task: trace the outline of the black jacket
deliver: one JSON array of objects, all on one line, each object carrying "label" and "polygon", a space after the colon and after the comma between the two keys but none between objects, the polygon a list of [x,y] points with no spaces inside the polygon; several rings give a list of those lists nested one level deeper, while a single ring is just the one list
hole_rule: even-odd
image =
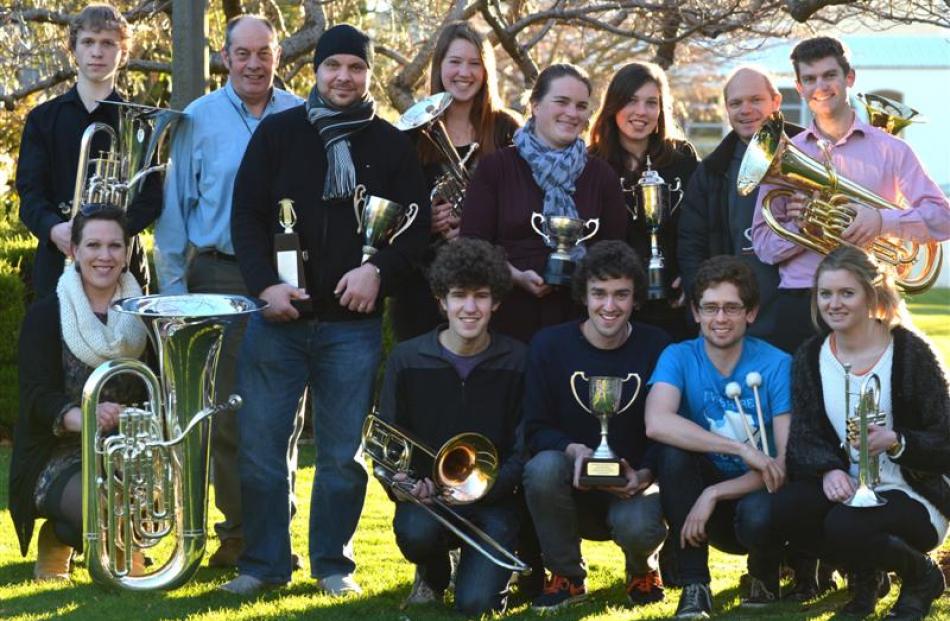
[{"label": "black jacket", "polygon": [[[728,214],[729,196],[728,179],[729,167],[739,139],[735,132],[731,131],[710,155],[702,160],[690,180],[678,224],[678,254],[679,266],[687,291],[691,290],[692,284],[700,264],[710,257],[723,254],[735,254],[730,232]],[[786,123],[785,130],[790,137],[802,131],[801,127]]]},{"label": "black jacket", "polygon": [[[68,92],[36,107],[28,114],[21,141],[16,178],[16,186],[20,199],[20,218],[39,241],[33,269],[33,287],[37,300],[54,290],[64,264],[64,256],[49,238],[52,227],[69,219],[62,208],[71,208],[79,158],[79,148],[83,132],[93,121],[106,123],[115,129],[118,125],[118,108],[111,105],[100,105],[91,112],[87,111],[74,85]],[[142,190],[129,207],[129,231],[133,236],[145,229],[159,214],[162,202],[161,175],[151,174],[144,179]],[[148,284],[147,264],[141,244],[136,239],[133,244],[131,270],[145,290]],[[90,158],[109,147],[105,132],[98,132],[93,140]],[[124,101],[114,90],[107,101]]]},{"label": "black jacket", "polygon": [[[905,452],[894,462],[900,465],[902,474],[912,488],[935,505],[944,516],[950,518],[950,481],[946,478],[950,472],[950,393],[947,376],[930,344],[918,335],[903,327],[893,329],[894,348],[891,378],[892,410],[895,430],[902,434],[906,441]],[[849,459],[825,413],[818,355],[825,337],[815,335],[797,351],[793,365],[793,410],[787,450],[787,467],[791,479],[814,479],[833,469],[849,470]]]},{"label": "black jacket", "polygon": [[492,332],[491,342],[481,361],[463,382],[452,364],[445,356],[438,336],[444,325],[425,334],[398,344],[388,358],[378,411],[379,416],[409,432],[435,450],[455,435],[465,432],[481,433],[491,440],[498,452],[501,466],[498,478],[489,493],[481,502],[494,502],[510,499],[515,492],[521,479],[524,460],[519,428],[520,424],[526,347],[512,338]]},{"label": "black jacket", "polygon": [[[264,118],[250,140],[235,181],[231,229],[235,252],[248,290],[254,295],[279,282],[273,255],[274,234],[283,231],[278,222],[278,200],[292,198],[298,221],[294,229],[299,235],[302,248],[307,254],[305,265],[307,289],[313,301],[316,316],[324,320],[359,320],[368,316],[342,308],[334,296],[334,288],[343,274],[360,265],[362,236],[358,234],[352,199],[324,201],[322,197],[328,163],[319,132],[307,121],[305,109],[303,105]],[[350,137],[351,154],[356,166],[356,182],[367,187],[367,194],[387,199],[408,207],[412,202],[419,206],[418,216],[412,225],[390,245],[383,247],[370,261],[381,270],[381,297],[397,288],[399,280],[421,256],[428,242],[431,210],[420,165],[409,138],[378,116],[367,127]],[[374,315],[381,314],[383,305],[378,303]]]}]

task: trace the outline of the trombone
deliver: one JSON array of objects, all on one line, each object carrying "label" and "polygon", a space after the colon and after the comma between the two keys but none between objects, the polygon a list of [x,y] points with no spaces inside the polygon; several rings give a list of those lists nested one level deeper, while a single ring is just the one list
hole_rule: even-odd
[{"label": "trombone", "polygon": [[[845,401],[846,423],[845,439],[841,446],[848,451],[851,462],[858,464],[858,487],[853,496],[843,504],[855,508],[870,508],[884,506],[888,501],[876,493],[874,489],[880,482],[880,456],[871,456],[869,450],[868,429],[869,425],[885,425],[887,416],[879,408],[881,388],[879,377],[875,374],[869,375],[862,383],[853,415],[851,411],[850,379],[851,375],[851,364],[844,364],[845,376]],[[856,457],[851,443],[855,436],[858,440],[858,449]]]},{"label": "trombone", "polygon": [[[405,498],[422,508],[465,543],[499,567],[526,575],[530,574],[531,568],[474,524],[451,509],[451,505],[462,505],[474,503],[488,493],[498,474],[499,462],[497,452],[490,440],[478,433],[463,433],[450,438],[435,452],[407,432],[384,421],[374,414],[370,414],[364,423],[362,434],[362,448],[374,463],[373,474],[389,489],[400,492],[400,497]],[[409,493],[416,481],[425,475],[426,470],[431,470],[430,476],[442,495],[431,498],[432,504],[425,503]],[[406,473],[410,479],[396,482],[394,475],[398,473]]]}]

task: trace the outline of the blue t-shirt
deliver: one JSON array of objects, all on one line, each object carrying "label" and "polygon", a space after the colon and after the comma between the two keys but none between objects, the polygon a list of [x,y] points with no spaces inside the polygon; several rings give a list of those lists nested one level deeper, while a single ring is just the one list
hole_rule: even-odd
[{"label": "blue t-shirt", "polygon": [[[674,344],[666,348],[661,355],[650,380],[651,385],[661,382],[675,386],[682,394],[678,413],[711,432],[742,442],[747,442],[747,435],[734,400],[726,396],[726,386],[731,382],[737,382],[741,389],[740,399],[746,418],[760,447],[758,423],[753,392],[746,384],[746,374],[755,371],[763,377],[758,390],[771,454],[776,455],[774,440],[771,432],[773,415],[791,413],[791,356],[759,339],[747,336],[744,340],[741,355],[730,376],[722,376],[707,356],[702,337]],[[730,478],[743,474],[749,469],[738,456],[710,453],[709,457],[720,472]]]}]

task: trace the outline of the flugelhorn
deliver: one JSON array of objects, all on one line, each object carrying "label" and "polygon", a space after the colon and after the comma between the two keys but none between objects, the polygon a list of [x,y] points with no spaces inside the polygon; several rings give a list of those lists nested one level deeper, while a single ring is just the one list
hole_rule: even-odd
[{"label": "flugelhorn", "polygon": [[[96,583],[133,591],[177,588],[188,581],[200,565],[205,550],[210,428],[209,417],[241,407],[240,397],[231,394],[223,404],[216,401],[214,378],[225,331],[265,306],[260,301],[240,296],[194,294],[177,296],[144,296],[117,301],[112,308],[120,312],[134,314],[145,320],[161,366],[160,377],[138,359],[119,359],[106,362],[93,371],[84,386],[82,400],[82,503],[84,551],[90,576]],[[96,414],[101,389],[108,380],[119,374],[130,374],[144,381],[150,399],[145,408],[126,407],[119,417],[117,433],[103,434],[98,431]],[[139,576],[133,569],[133,556],[158,545],[168,536],[174,544],[167,560],[154,571]]]},{"label": "flugelhorn", "polygon": [[[499,461],[496,449],[489,439],[479,433],[465,433],[457,435],[445,442],[438,451],[434,451],[409,433],[371,413],[364,423],[362,434],[362,448],[372,461],[374,474],[388,488],[401,490],[403,497],[424,509],[435,519],[475,550],[499,567],[524,574],[530,573],[530,567],[474,524],[451,509],[451,505],[463,505],[475,502],[488,493],[498,475]],[[432,504],[425,503],[408,493],[415,482],[424,477],[429,477],[438,488],[440,495],[432,499]],[[396,481],[393,476],[398,473],[404,473],[410,478],[406,481]]]},{"label": "flugelhorn", "polygon": [[[866,508],[883,506],[887,501],[875,492],[874,488],[879,482],[880,455],[871,457],[869,449],[868,430],[869,425],[884,425],[887,417],[879,408],[881,387],[879,377],[875,374],[869,375],[862,384],[853,414],[850,405],[851,400],[850,389],[851,364],[844,364],[845,378],[845,396],[846,428],[843,446],[848,452],[851,461],[858,464],[858,487],[852,497],[843,504],[857,508]],[[852,443],[855,438],[859,441],[856,456]]]},{"label": "flugelhorn", "polygon": [[[840,236],[855,219],[855,211],[847,203],[855,202],[878,209],[904,209],[860,185],[838,174],[827,154],[823,163],[813,159],[791,143],[784,131],[784,120],[780,112],[775,112],[750,141],[740,166],[737,187],[740,196],[750,195],[762,182],[780,186],[768,192],[762,201],[762,215],[768,226],[780,236],[818,253],[827,254],[845,242]],[[906,293],[920,293],[930,288],[938,277],[942,261],[942,251],[939,243],[933,240],[921,243],[881,236],[876,238],[867,250],[882,263],[895,269],[897,283]],[[820,196],[807,202],[799,222],[799,233],[785,228],[772,213],[772,202],[778,197],[791,197],[797,190],[809,194],[817,190]]]},{"label": "flugelhorn", "polygon": [[[83,205],[92,204],[109,205],[126,210],[140,191],[142,180],[151,173],[163,171],[167,164],[153,164],[156,154],[160,151],[165,136],[174,126],[183,114],[179,111],[126,102],[100,100],[98,104],[116,106],[119,110],[118,131],[106,123],[98,122],[90,124],[83,133],[80,144],[80,153],[75,182],[73,200],[66,215],[73,219]],[[102,151],[95,157],[90,158],[93,139],[99,132],[103,132],[110,138],[108,151]]]},{"label": "flugelhorn", "polygon": [[455,215],[460,215],[462,205],[471,177],[467,167],[468,161],[478,148],[478,143],[473,143],[463,159],[452,143],[442,120],[442,116],[453,101],[453,96],[446,91],[425,98],[417,102],[401,115],[394,126],[401,131],[409,131],[417,128],[433,145],[442,154],[445,172],[436,180],[430,196],[431,201],[441,198],[449,202]]}]

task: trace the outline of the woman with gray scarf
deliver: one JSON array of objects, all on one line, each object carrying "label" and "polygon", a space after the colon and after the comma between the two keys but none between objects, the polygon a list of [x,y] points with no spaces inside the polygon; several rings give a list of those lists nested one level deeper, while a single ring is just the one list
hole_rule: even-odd
[{"label": "woman with gray scarf", "polygon": [[[514,146],[500,150],[482,160],[469,187],[463,210],[460,235],[485,239],[506,249],[515,286],[493,318],[493,329],[527,342],[539,328],[567,321],[579,315],[581,309],[571,300],[569,288],[547,285],[542,277],[547,259],[553,249],[531,227],[532,212],[539,212],[546,216],[562,215],[582,219],[599,218],[599,232],[588,244],[603,239],[624,239],[627,232],[627,218],[618,177],[606,162],[588,155],[581,134],[586,130],[591,114],[591,82],[581,69],[569,64],[554,64],[541,72],[530,95],[531,118],[526,125],[515,133]],[[578,245],[572,252],[572,259],[583,257],[584,245]]]}]

